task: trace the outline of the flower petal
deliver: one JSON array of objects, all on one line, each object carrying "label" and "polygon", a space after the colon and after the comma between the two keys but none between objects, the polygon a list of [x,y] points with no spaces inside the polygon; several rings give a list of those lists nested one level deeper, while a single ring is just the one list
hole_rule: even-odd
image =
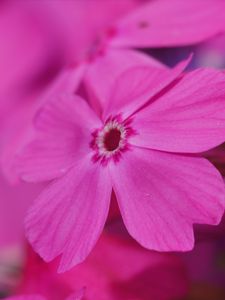
[{"label": "flower petal", "polygon": [[225,190],[224,183],[220,174],[207,160],[200,158],[172,154],[150,150],[136,148],[131,151],[127,152],[120,161],[119,165],[110,165],[113,187],[117,197],[124,222],[131,235],[143,246],[150,249],[162,251],[167,251],[176,250],[183,251],[192,249],[194,241],[192,226],[193,223],[218,224],[224,211],[225,203]]},{"label": "flower petal", "polygon": [[162,68],[146,65],[139,65],[135,67],[125,70],[121,75],[117,77],[114,85],[112,89],[112,93],[106,106],[104,117],[105,119],[112,114],[121,113],[125,119],[126,118],[139,109],[154,96],[166,87],[171,83],[179,76],[189,63],[191,56],[188,59],[178,64],[174,69]]},{"label": "flower petal", "polygon": [[7,298],[5,299],[8,300],[45,300],[47,299],[39,295],[22,295],[20,296],[15,296]]},{"label": "flower petal", "polygon": [[71,95],[64,95],[51,100],[40,111],[36,118],[35,122],[37,133],[34,141],[27,145],[17,158],[16,167],[22,178],[27,181],[39,181],[50,180],[60,176],[65,173],[68,169],[74,165],[91,150],[89,145],[92,131],[102,125],[100,122],[84,100],[77,96]]},{"label": "flower petal", "polygon": [[83,288],[78,291],[72,294],[68,297],[67,296],[66,300],[82,300],[85,294],[85,288]]},{"label": "flower petal", "polygon": [[116,25],[117,35],[110,43],[114,46],[150,47],[177,46],[187,45],[200,42],[212,36],[224,31],[224,19],[225,5],[223,0],[191,0],[187,1],[173,0],[160,0],[156,1],[151,1],[148,3],[119,21]]},{"label": "flower petal", "polygon": [[45,103],[50,99],[58,98],[58,95],[66,92],[69,93],[73,93],[79,85],[86,66],[83,64],[76,68],[68,68],[62,71],[52,83],[43,90],[21,97],[21,102],[13,106],[11,102],[11,98],[4,97],[7,103],[11,103],[11,106],[7,112],[7,113],[1,111],[2,114],[1,119],[3,126],[0,130],[1,139],[0,156],[0,163],[4,173],[8,180],[14,183],[18,181],[18,175],[16,172],[14,162],[16,156],[32,139],[34,127],[32,123],[35,115],[40,108]]},{"label": "flower petal", "polygon": [[[85,75],[85,82],[87,86],[87,89],[90,95],[90,101],[94,110],[95,109],[99,115],[101,115],[108,101],[116,78],[122,73],[129,68],[142,65],[161,68],[167,68],[151,57],[137,51],[126,49],[107,49],[106,53],[95,60],[90,65]],[[104,80],[101,79],[104,78]]]},{"label": "flower petal", "polygon": [[138,134],[132,138],[132,143],[138,146],[167,151],[193,153],[205,151],[218,145],[225,141],[225,73],[218,71],[207,69],[199,69],[183,76],[180,81],[154,102],[147,107],[136,114],[133,121],[133,125]]},{"label": "flower petal", "polygon": [[21,183],[13,186],[13,185],[8,183],[0,172],[0,193],[1,197],[0,206],[0,249],[7,249],[11,248],[16,245],[23,245],[24,241],[24,228],[23,223],[26,212],[29,207],[34,199],[38,196],[43,189],[44,185],[42,184],[35,184]]},{"label": "flower petal", "polygon": [[100,168],[99,165],[91,162],[91,157],[88,157],[61,178],[57,179],[44,190],[42,194],[38,197],[29,211],[26,218],[25,224],[27,236],[35,251],[39,253],[44,260],[49,262],[62,253],[62,256],[59,268],[59,272],[64,272],[85,259],[94,246],[103,229],[108,212],[112,186],[108,176],[107,169]]},{"label": "flower petal", "polygon": [[84,263],[75,267],[71,271],[64,274],[62,278],[69,285],[76,289],[80,289],[80,287],[87,286],[85,292],[84,299],[111,300],[150,300],[163,300],[182,299],[187,292],[188,285],[185,267],[180,258],[174,255],[149,251],[141,247],[130,238],[128,237],[123,225],[119,222],[114,222],[106,227],[106,229],[99,240],[95,248]]}]

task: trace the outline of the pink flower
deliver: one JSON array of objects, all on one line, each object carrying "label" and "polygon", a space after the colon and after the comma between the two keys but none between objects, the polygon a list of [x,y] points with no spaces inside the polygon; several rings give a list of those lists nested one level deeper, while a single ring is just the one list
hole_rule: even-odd
[{"label": "pink flower", "polygon": [[174,255],[162,253],[152,252],[137,246],[139,245],[130,239],[120,235],[113,235],[108,233],[104,233],[98,242],[94,250],[84,263],[61,275],[62,280],[79,289],[83,286],[86,286],[85,296],[88,300],[95,299],[104,300],[102,299],[113,300],[123,299],[144,300],[152,299],[157,300],[166,300],[179,299],[186,295],[188,287],[188,283],[186,269],[180,259]]},{"label": "pink flower", "polygon": [[146,248],[162,251],[184,251],[192,249],[194,242],[192,223],[218,224],[224,211],[225,189],[221,175],[206,159],[192,155],[216,146],[224,141],[225,131],[224,109],[225,105],[225,73],[208,69],[201,69],[185,74],[180,74],[188,62],[183,62],[172,70],[158,69],[142,66],[130,69],[118,78],[112,91],[111,97],[98,100],[105,105],[101,115],[97,116],[86,101],[76,95],[62,95],[47,104],[36,117],[36,138],[24,150],[18,158],[17,167],[23,179],[34,182],[55,179],[35,201],[26,218],[26,228],[27,236],[34,248],[47,262],[62,254],[59,271],[62,272],[83,261],[94,246],[103,229],[108,212],[112,188],[115,192],[124,222],[131,236]]},{"label": "pink flower", "polygon": [[[16,296],[5,299],[7,300],[47,300],[47,298],[43,297],[40,295],[24,295],[19,296]],[[83,299],[83,295],[77,294],[78,293],[71,295],[64,300],[81,300]]]},{"label": "pink flower", "polygon": [[[47,264],[42,261],[38,255],[29,248],[28,253],[28,258],[25,267],[25,273],[15,293],[19,295],[40,294],[44,296],[49,300],[62,300],[75,291],[85,294],[84,298],[88,300],[96,299],[101,300],[105,299],[110,300],[126,299],[141,300],[153,299],[156,300],[170,300],[179,298],[185,296],[187,292],[188,284],[186,269],[180,258],[172,254],[167,254],[148,251],[140,247],[125,234],[121,234],[122,224],[118,222],[112,226],[107,228],[107,233],[105,232],[99,240],[95,249],[84,263],[63,274],[56,274],[57,261]],[[115,234],[115,225],[119,230]]]},{"label": "pink flower", "polygon": [[24,295],[26,296],[18,296],[7,298],[7,300],[45,300],[47,299],[39,295],[26,295],[28,296]]},{"label": "pink flower", "polygon": [[[183,1],[175,0],[157,0],[155,1],[147,1],[139,7],[128,13],[119,19],[109,24],[101,31],[96,33],[95,39],[89,46],[89,51],[86,51],[86,57],[84,57],[83,63],[87,62],[87,69],[84,75],[83,81],[87,88],[94,96],[90,99],[90,103],[97,113],[101,113],[103,109],[104,104],[101,102],[96,103],[95,98],[104,99],[109,97],[108,92],[111,91],[115,78],[128,68],[143,64],[149,65],[157,67],[162,67],[159,62],[135,49],[146,48],[181,46],[188,45],[200,42],[214,35],[224,31],[225,9],[225,4],[223,0],[212,1],[212,0]],[[102,84],[102,78],[104,78],[104,84]],[[83,61],[78,61],[79,65]]]},{"label": "pink flower", "polygon": [[[224,25],[224,12],[220,12],[220,9],[224,8],[224,0],[219,0],[215,1],[211,0],[184,1],[174,0],[158,0],[154,1],[149,1],[138,10],[137,10],[118,21],[115,27],[118,32],[118,36],[112,42],[113,46],[126,47],[158,47],[184,45],[196,43],[201,41],[215,34],[215,32],[224,32],[223,23]],[[210,22],[205,24],[206,19]]]},{"label": "pink flower", "polygon": [[[166,0],[149,1],[144,4],[140,1],[131,0],[117,1],[110,0],[106,1],[80,1],[69,1],[47,2],[42,5],[36,1],[24,2],[22,6],[25,10],[34,14],[44,29],[45,37],[47,31],[47,41],[51,40],[50,44],[42,43],[44,49],[48,49],[47,54],[51,57],[61,57],[55,61],[61,61],[61,65],[56,63],[56,68],[68,71],[68,63],[76,71],[77,64],[86,66],[86,71],[83,75],[83,81],[89,91],[95,94],[90,101],[95,110],[99,112],[103,109],[101,103],[96,104],[95,98],[104,99],[108,97],[108,92],[111,88],[116,76],[128,68],[140,64],[161,65],[152,58],[131,48],[159,47],[192,44],[206,39],[224,30],[224,0],[191,0],[187,1],[173,0]],[[32,120],[38,106],[42,104],[41,98],[47,98],[42,94],[48,85],[45,79],[38,91],[31,88],[38,84],[32,81],[29,86],[33,93],[28,89],[26,96],[22,97],[26,101],[7,113],[7,118],[3,118],[4,124],[1,133],[3,139],[0,151],[0,159],[5,173],[12,181],[17,178],[15,171],[11,166],[16,152],[23,147],[32,136]],[[19,52],[26,61],[28,48],[19,48]],[[9,85],[9,90],[18,92],[23,86],[22,82],[16,90],[14,85]],[[14,77],[14,68],[7,68],[10,74],[9,78]],[[36,63],[40,65],[39,55],[37,60],[32,61],[32,70]],[[61,92],[67,91],[67,85],[60,85]],[[6,100],[6,104],[11,103],[11,97],[5,97],[1,98]],[[25,74],[24,78],[30,78],[30,74]],[[73,92],[77,89],[74,81]],[[7,55],[5,61],[11,61]],[[101,83],[104,76],[104,84]],[[20,55],[18,61],[22,60]],[[59,89],[55,91],[57,95]],[[19,66],[19,75],[21,69]]]}]

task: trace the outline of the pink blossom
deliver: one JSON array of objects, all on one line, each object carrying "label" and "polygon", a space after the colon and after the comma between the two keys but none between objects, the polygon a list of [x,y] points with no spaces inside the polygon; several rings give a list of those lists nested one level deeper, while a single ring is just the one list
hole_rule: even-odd
[{"label": "pink blossom", "polygon": [[224,142],[225,130],[224,110],[225,76],[223,72],[207,69],[201,69],[185,74],[180,74],[188,62],[183,62],[172,70],[143,66],[132,68],[119,76],[112,91],[111,97],[98,100],[104,108],[100,117],[92,110],[87,101],[78,96],[66,94],[55,97],[40,111],[35,120],[36,130],[35,138],[18,157],[17,167],[23,179],[34,182],[55,179],[43,192],[34,203],[26,217],[26,235],[36,251],[48,262],[62,254],[59,271],[62,272],[83,261],[95,245],[103,229],[108,213],[112,188],[115,192],[124,222],[131,236],[146,248],[162,251],[185,251],[193,248],[194,241],[192,223],[219,224],[224,210],[224,185],[221,175],[207,160],[196,155]]},{"label": "pink blossom", "polygon": [[[19,296],[18,296],[7,298],[7,300],[47,300],[47,298],[43,297],[40,295],[26,295],[22,296],[23,295]],[[80,296],[80,295],[76,293],[76,294],[71,295],[64,300],[82,300],[83,296]]]},{"label": "pink blossom", "polygon": [[26,296],[18,296],[7,298],[7,300],[45,300],[47,299],[39,295],[28,295]]},{"label": "pink blossom", "polygon": [[[48,36],[51,43],[40,43],[44,49],[48,49],[46,56],[51,57],[59,56],[56,65],[56,70],[68,71],[68,65],[76,70],[77,65],[83,64],[88,68],[83,76],[84,83],[90,92],[96,91],[91,103],[97,112],[102,111],[102,103],[96,104],[95,97],[104,99],[111,88],[116,76],[128,68],[141,64],[160,66],[154,59],[131,48],[156,47],[193,44],[206,39],[224,30],[224,2],[220,0],[198,0],[182,1],[178,0],[136,1],[115,1],[110,0],[106,1],[92,0],[94,1],[59,1],[55,2],[47,1],[41,5],[39,1],[27,1],[19,5],[33,15],[37,15],[40,22],[46,28],[44,37]],[[23,147],[32,136],[32,120],[37,108],[49,93],[48,89],[52,89],[47,80],[38,89],[30,92],[29,88],[38,83],[31,81],[26,95],[22,98],[26,100],[8,111],[7,118],[3,118],[3,126],[1,131],[2,141],[0,153],[3,169],[7,177],[14,181],[17,177],[12,167],[12,163],[16,152]],[[38,60],[33,59],[37,52],[31,54],[32,62],[31,66],[27,60],[27,48],[18,48],[29,68],[21,68],[25,72],[24,79],[30,77],[30,72],[38,63],[43,66],[42,51],[37,54]],[[10,77],[14,78],[14,68],[7,67]],[[8,105],[14,97],[14,92],[13,96],[3,97]],[[15,91],[14,79],[9,86],[9,91]],[[64,92],[68,89],[62,85],[60,90]],[[20,64],[17,72],[16,79],[21,70]],[[16,89],[16,96],[19,90],[23,84]],[[72,91],[77,90],[75,82]],[[101,83],[104,76],[104,85]],[[6,61],[12,61],[7,57]],[[17,61],[20,62],[21,55]]]},{"label": "pink blossom", "polygon": [[137,10],[117,22],[115,28],[119,35],[111,42],[115,46],[121,46],[126,47],[130,46],[135,47],[158,47],[184,45],[197,43],[206,39],[215,34],[215,33],[224,32],[223,23],[224,25],[224,13],[219,10],[224,8],[224,1],[222,0],[217,1],[209,0],[186,1],[172,0],[157,0],[155,1],[149,1]]},{"label": "pink blossom", "polygon": [[117,2],[110,0],[105,1],[99,0],[77,0],[79,1],[59,2],[54,4],[50,1],[46,1],[45,5],[41,5],[35,1],[31,1],[27,6],[37,11],[42,16],[47,15],[52,25],[57,29],[63,44],[66,44],[67,52],[67,57],[70,61],[77,62],[88,59],[94,58],[95,54],[102,54],[106,48],[119,49],[135,47],[140,48],[158,47],[193,44],[203,41],[221,32],[224,32],[224,0],[191,0],[187,2],[176,0],[150,0],[146,1],[134,0],[125,0]]},{"label": "pink blossom", "polygon": [[32,113],[37,105],[36,99],[41,97],[50,79],[59,69],[63,61],[63,52],[57,37],[53,37],[53,31],[50,25],[51,21],[46,27],[46,19],[43,14],[37,14],[30,10],[25,4],[32,1],[4,1],[4,4],[0,11],[0,41],[1,45],[0,54],[0,77],[1,81],[0,92],[0,126],[1,138],[0,149],[1,161],[5,175],[10,179],[14,179],[15,175],[13,170],[11,170],[11,161],[14,154],[19,145],[22,146],[24,141],[24,136],[28,135],[26,129],[31,126]]},{"label": "pink blossom", "polygon": [[[31,0],[17,3],[17,1],[7,1],[0,12],[0,37],[2,45],[0,51],[0,76],[1,80],[0,93],[0,113],[1,119],[0,124],[1,138],[0,151],[1,161],[5,175],[14,182],[16,178],[15,170],[12,169],[12,162],[15,152],[22,147],[30,136],[32,131],[32,118],[38,106],[42,104],[42,99],[46,97],[56,84],[59,84],[59,78],[64,77],[64,68],[76,61],[80,60],[80,52],[85,52],[86,46],[81,44],[79,32],[89,40],[89,36],[102,28],[105,23],[116,18],[138,5],[135,0],[126,0],[115,3],[115,1],[101,1],[97,0],[89,1],[56,1],[58,2],[46,1],[43,3]],[[76,90],[76,83],[73,81],[73,89]],[[58,76],[56,76],[60,69],[63,73]],[[52,78],[55,78],[55,83],[51,84]],[[92,10],[97,5],[99,10]],[[65,72],[71,71],[69,67]],[[65,84],[62,88],[66,89]],[[98,17],[100,12],[101,18]],[[71,80],[74,79],[72,74]],[[76,30],[80,27],[80,31]]]},{"label": "pink blossom", "polygon": [[146,300],[150,299],[159,300],[167,300],[178,299],[186,295],[188,286],[186,270],[181,260],[172,254],[152,252],[140,247],[134,242],[124,236],[118,235],[113,236],[105,232],[102,236],[91,254],[84,263],[61,275],[63,280],[72,286],[75,285],[78,289],[84,286],[86,287],[85,294],[87,300],[96,298],[100,300],[106,299],[111,300],[123,299]]},{"label": "pink blossom", "polygon": [[[57,261],[47,264],[42,261],[38,255],[29,248],[27,261],[25,267],[25,273],[16,291],[17,295],[41,294],[49,300],[60,300],[64,299],[73,292],[84,294],[84,299],[90,300],[94,299],[103,300],[133,299],[134,300],[145,300],[152,298],[155,300],[170,300],[182,297],[187,293],[188,284],[185,267],[181,260],[172,254],[165,254],[148,251],[140,247],[125,234],[121,234],[121,222],[107,228],[108,232],[103,234],[98,243],[95,249],[84,263],[63,274],[56,274]],[[115,225],[119,228],[119,233],[112,233],[113,229]]]}]

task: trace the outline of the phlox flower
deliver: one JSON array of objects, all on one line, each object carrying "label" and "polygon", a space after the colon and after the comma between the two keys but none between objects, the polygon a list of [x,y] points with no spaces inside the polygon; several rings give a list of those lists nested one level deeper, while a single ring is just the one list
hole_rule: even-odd
[{"label": "phlox flower", "polygon": [[46,27],[46,17],[42,14],[31,11],[28,6],[28,2],[4,1],[4,4],[0,11],[0,41],[1,45],[0,54],[0,78],[1,82],[0,89],[0,130],[1,134],[0,151],[1,162],[3,166],[4,175],[13,180],[15,176],[14,170],[11,170],[11,160],[18,146],[23,144],[23,140],[26,138],[28,125],[31,119],[39,98],[43,93],[48,84],[57,72],[63,63],[63,50],[61,46],[61,40],[52,33],[56,30],[51,27],[50,23]]},{"label": "phlox flower", "polygon": [[49,300],[60,300],[64,299],[75,291],[84,294],[84,300],[90,300],[95,299],[102,300],[106,299],[111,300],[125,299],[144,300],[151,298],[158,300],[171,300],[185,296],[187,292],[188,284],[186,269],[181,259],[172,254],[152,252],[140,247],[128,237],[127,233],[121,233],[122,224],[119,222],[109,226],[99,240],[94,250],[85,262],[63,274],[56,274],[57,261],[47,264],[29,247],[27,253],[24,274],[18,285],[15,294],[20,295],[40,294],[44,296]]},{"label": "phlox flower", "polygon": [[8,300],[45,300],[47,299],[39,295],[30,295],[28,296],[18,296],[6,298]]},{"label": "phlox flower", "polygon": [[[0,130],[1,134],[0,153],[0,158],[5,176],[12,181],[16,181],[17,177],[11,163],[15,153],[24,144],[31,134],[32,128],[32,118],[38,107],[42,103],[42,99],[46,97],[53,88],[51,82],[54,77],[56,83],[60,87],[57,76],[58,72],[74,62],[80,60],[79,52],[85,52],[87,42],[81,43],[81,36],[89,41],[94,32],[100,30],[106,23],[111,21],[138,5],[136,0],[127,0],[116,2],[112,0],[108,1],[101,1],[97,0],[60,1],[55,2],[49,1],[42,3],[32,0],[17,3],[16,1],[6,1],[0,12],[0,41],[1,45],[0,54],[0,76],[1,80],[0,93]],[[76,85],[74,82],[73,88],[75,91]],[[71,73],[71,80],[75,79]],[[93,11],[97,5],[98,9]],[[62,88],[66,89],[65,84]],[[77,28],[81,28],[78,32]]]},{"label": "phlox flower", "polygon": [[[152,252],[138,246],[138,244],[125,236],[120,234],[114,235],[108,233],[110,229],[108,225],[107,230],[99,240],[94,250],[84,263],[61,275],[63,281],[69,283],[79,289],[85,285],[85,297],[89,300],[96,298],[100,300],[112,300],[123,299],[146,300],[151,299],[160,300],[166,300],[179,299],[187,294],[188,285],[188,281],[186,272],[186,268],[181,260],[174,255],[162,253]],[[114,223],[113,226],[118,225]]]},{"label": "phlox flower", "polygon": [[109,98],[98,100],[105,104],[101,116],[96,114],[87,101],[76,95],[64,94],[52,99],[40,111],[35,119],[36,134],[34,139],[18,156],[16,166],[23,179],[36,182],[55,179],[36,200],[27,214],[25,223],[27,236],[34,248],[47,262],[62,254],[59,271],[62,272],[83,261],[94,246],[103,229],[108,212],[112,190],[115,192],[123,220],[131,236],[146,248],[162,251],[185,251],[193,248],[194,241],[192,223],[218,224],[224,211],[225,193],[224,183],[220,174],[207,160],[196,155],[224,142],[225,130],[224,108],[225,76],[223,72],[207,69],[201,69],[185,74],[181,72],[187,64],[186,60],[172,70],[154,68],[143,66],[132,68],[117,78],[115,85]]},{"label": "phlox flower", "polygon": [[[59,91],[64,92],[69,88],[64,77],[70,77],[68,73],[72,73],[69,80],[72,82],[75,72],[83,71],[82,77],[84,85],[88,87],[88,91],[94,96],[89,100],[96,112],[101,113],[105,104],[94,100],[97,98],[102,100],[109,97],[108,93],[111,89],[115,78],[127,68],[141,64],[147,64],[162,67],[160,63],[141,52],[133,49],[193,44],[209,38],[214,35],[224,31],[224,0],[191,0],[187,1],[173,0],[139,1],[134,0],[118,1],[102,1],[97,0],[89,1],[78,0],[76,1],[46,1],[42,3],[35,1],[20,3],[19,6],[28,10],[29,14],[37,16],[44,30],[45,35],[50,43],[40,43],[47,52],[47,58],[42,54],[34,61],[39,65],[46,66],[43,62],[47,62],[46,70],[53,70],[53,74],[59,87],[55,89],[55,96]],[[38,78],[45,78],[40,82],[31,80],[27,95],[19,98],[24,100],[19,105],[8,111],[1,131],[2,141],[0,149],[0,158],[3,169],[8,178],[14,181],[18,177],[12,166],[16,152],[24,146],[32,137],[32,121],[37,109],[47,97],[52,87],[48,85],[49,81],[44,79],[53,77],[50,72],[44,73],[42,68]],[[28,47],[18,47],[18,43],[16,43],[19,55],[18,63],[22,57],[26,60]],[[9,85],[9,91],[16,91],[16,96],[23,83],[16,90],[14,85]],[[12,78],[16,68],[6,68]],[[2,102],[10,103],[13,97],[4,97]],[[70,86],[76,92],[76,83]],[[30,78],[30,73],[28,73],[23,79]],[[5,61],[11,61],[10,57],[6,56]],[[56,70],[61,71],[57,78]],[[32,69],[37,65],[32,63]],[[56,58],[53,62],[50,58]],[[30,41],[25,38],[26,43]],[[101,83],[104,77],[104,84]],[[19,66],[18,74],[21,70]],[[38,40],[42,40],[42,36]]]},{"label": "phlox flower", "polygon": [[[48,300],[47,298],[43,297],[40,295],[24,295],[19,296],[16,296],[7,298],[6,300]],[[76,293],[77,294],[71,295],[64,300],[82,300],[83,296]]]}]

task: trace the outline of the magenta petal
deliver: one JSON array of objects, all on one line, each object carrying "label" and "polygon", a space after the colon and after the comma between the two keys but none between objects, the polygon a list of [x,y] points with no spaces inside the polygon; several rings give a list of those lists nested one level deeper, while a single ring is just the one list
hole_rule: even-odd
[{"label": "magenta petal", "polygon": [[29,211],[26,218],[25,225],[28,239],[34,248],[41,256],[44,260],[49,261],[62,254],[59,271],[64,272],[84,260],[94,246],[103,229],[108,212],[112,186],[108,176],[107,169],[100,169],[98,164],[91,163],[91,156],[81,162],[74,168],[67,173],[63,178],[59,178],[49,185],[37,199]]},{"label": "magenta petal", "polygon": [[85,290],[84,288],[74,293],[65,299],[68,300],[82,300],[85,294]]},{"label": "magenta petal", "polygon": [[108,101],[111,94],[114,83],[116,78],[122,73],[129,68],[142,65],[154,67],[165,68],[164,66],[153,58],[137,51],[126,49],[107,49],[106,53],[98,58],[90,64],[85,76],[85,82],[89,91],[92,105],[95,110],[100,114],[101,114]]},{"label": "magenta petal", "polygon": [[212,36],[224,31],[224,27],[225,5],[223,0],[191,0],[187,1],[175,0],[159,0],[157,1],[151,1],[123,19],[116,24],[117,32],[117,36],[111,42],[113,46],[154,47],[172,46],[181,45],[186,45],[200,42]]},{"label": "magenta petal", "polygon": [[221,176],[217,170],[205,159],[172,154],[144,149],[135,148],[133,151],[128,152],[123,157],[118,165],[111,165],[111,172],[114,188],[125,225],[132,236],[142,245],[147,248],[161,251],[176,250],[183,251],[192,249],[194,241],[192,223],[219,224],[225,207],[225,190],[224,183]]},{"label": "magenta petal", "polygon": [[46,300],[46,298],[38,295],[22,295],[24,296],[20,295],[22,296],[15,296],[7,298],[5,299],[8,300]]},{"label": "magenta petal", "polygon": [[17,158],[16,167],[21,177],[27,181],[38,181],[49,180],[63,175],[68,169],[74,165],[84,156],[89,152],[90,147],[89,145],[92,131],[97,127],[101,126],[101,122],[100,122],[84,100],[77,96],[69,95],[65,95],[54,99],[44,106],[37,116],[35,124],[37,129],[36,139],[27,146]]},{"label": "magenta petal", "polygon": [[[4,99],[10,106],[9,110],[5,112],[1,110],[1,121],[4,126],[0,130],[1,139],[0,156],[0,161],[4,174],[8,180],[14,183],[19,179],[15,169],[14,162],[16,156],[21,150],[26,145],[31,141],[33,134],[33,125],[32,123],[35,115],[40,107],[50,99],[57,99],[59,94],[73,93],[79,85],[84,72],[87,65],[83,64],[76,68],[68,68],[63,70],[54,81],[53,83],[46,87],[44,91],[40,90],[36,93],[29,94],[20,98],[21,102],[17,106],[13,105],[11,98],[3,97]],[[16,98],[18,102],[17,96]]]},{"label": "magenta petal", "polygon": [[112,92],[106,107],[104,116],[107,117],[112,114],[121,113],[124,118],[129,116],[133,113],[140,108],[154,96],[171,83],[179,76],[186,67],[190,61],[191,55],[187,60],[183,61],[177,65],[174,69],[162,68],[154,66],[146,65],[139,65],[135,67],[128,69],[121,74],[117,79],[112,89]]},{"label": "magenta petal", "polygon": [[185,152],[192,153],[205,151],[220,144],[225,141],[225,73],[208,69],[200,69],[184,75],[182,79],[167,92],[160,97],[153,103],[135,115],[133,122],[133,126],[137,130],[138,134],[132,137],[131,143],[138,146],[167,151],[178,152]]},{"label": "magenta petal", "polygon": [[23,222],[26,212],[28,208],[32,202],[38,195],[43,188],[43,184],[33,184],[21,183],[13,186],[6,181],[4,177],[0,173],[0,193],[1,197],[0,204],[0,249],[6,249],[12,247],[16,245],[22,245],[24,241],[24,233]]},{"label": "magenta petal", "polygon": [[[46,300],[46,298],[38,295],[25,295],[23,296],[17,296],[6,298],[6,300]],[[81,293],[76,293],[71,295],[65,300],[82,300],[83,296]]]}]

